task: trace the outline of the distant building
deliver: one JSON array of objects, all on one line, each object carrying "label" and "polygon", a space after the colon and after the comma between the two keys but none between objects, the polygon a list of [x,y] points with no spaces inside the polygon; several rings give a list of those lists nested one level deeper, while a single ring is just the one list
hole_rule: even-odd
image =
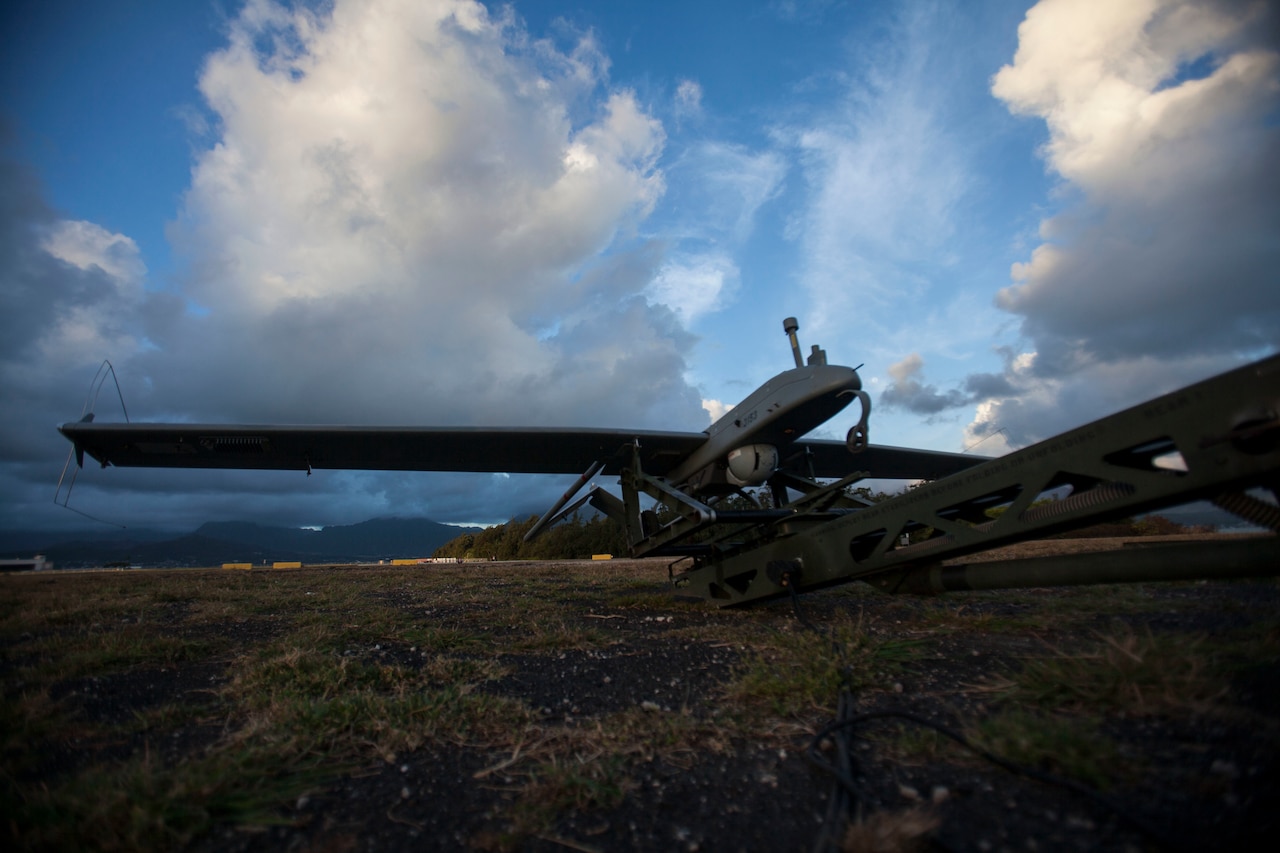
[{"label": "distant building", "polygon": [[52,563],[42,555],[37,555],[31,558],[0,559],[0,572],[40,571],[52,568]]}]

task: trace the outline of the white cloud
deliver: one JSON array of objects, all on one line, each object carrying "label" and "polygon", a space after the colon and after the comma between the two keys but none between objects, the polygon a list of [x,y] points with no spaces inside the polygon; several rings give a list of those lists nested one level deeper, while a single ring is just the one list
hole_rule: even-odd
[{"label": "white cloud", "polygon": [[[535,422],[677,422],[697,417],[697,395],[681,381],[683,340],[662,314],[635,308],[657,262],[636,230],[665,188],[655,164],[664,144],[664,131],[627,90],[605,90],[604,63],[589,36],[567,54],[529,39],[511,15],[491,16],[476,2],[384,0],[376,3],[337,2],[330,17],[255,1],[233,25],[229,47],[208,58],[199,87],[222,125],[217,143],[198,157],[175,236],[195,271],[186,293],[212,314],[187,318],[168,331],[167,342],[183,341],[176,365],[171,352],[149,362],[160,401],[225,417],[267,419],[498,422],[535,418]],[[635,360],[614,358],[605,343],[572,332],[581,325],[630,325],[629,347],[672,355],[672,371],[636,381],[663,384],[671,399],[657,410],[618,390],[612,403],[587,394],[587,371],[599,371],[625,389]],[[253,375],[257,381],[202,405],[190,372],[216,388],[236,385],[234,376]],[[538,387],[539,400],[517,410],[510,403],[526,387]],[[591,273],[605,260],[625,273],[605,283]]]},{"label": "white cloud", "polygon": [[42,249],[55,258],[85,271],[97,269],[107,274],[125,294],[131,296],[141,292],[141,287],[146,275],[146,265],[142,262],[136,242],[124,235],[110,232],[91,222],[61,220],[49,227],[40,245]]},{"label": "white cloud", "polygon": [[[1219,4],[1181,0],[1137,0],[1128,3],[1044,1],[1031,9],[1019,29],[1020,45],[1013,64],[1003,67],[993,78],[992,92],[1015,112],[1045,118],[1051,135],[1045,150],[1050,167],[1075,185],[1112,196],[1136,193],[1146,198],[1161,189],[1148,183],[1152,177],[1175,178],[1184,158],[1195,155],[1183,147],[1193,139],[1239,131],[1239,122],[1265,104],[1265,89],[1273,88],[1277,57],[1274,51],[1232,44],[1247,26],[1262,14],[1262,4]],[[1214,68],[1206,77],[1178,80],[1180,68],[1212,55]]]},{"label": "white cloud", "polygon": [[[646,290],[664,264],[663,246],[640,227],[666,188],[657,164],[665,146],[665,130],[629,90],[608,87],[606,60],[589,33],[565,50],[529,37],[509,10],[495,16],[468,0],[337,0],[321,12],[252,0],[230,24],[227,47],[207,57],[198,83],[213,118],[170,237],[189,272],[170,292],[148,292],[135,244],[90,223],[57,223],[30,185],[4,184],[15,198],[2,219],[6,269],[24,269],[22,283],[6,290],[3,323],[15,343],[0,352],[7,399],[27,407],[38,428],[6,421],[6,460],[56,457],[62,443],[48,425],[75,416],[98,359],[113,358],[134,419],[251,422],[599,425],[696,429],[706,422],[699,395],[685,380],[693,340],[670,309],[645,300]],[[297,523],[337,522],[319,511],[327,505],[474,520],[497,499],[494,488],[472,485],[481,503],[433,488],[444,480],[372,474],[313,482],[298,500]],[[281,513],[283,504],[252,500],[267,476],[86,471],[78,488],[89,496],[100,481],[171,518],[180,508],[155,496],[199,489],[183,512],[213,510],[215,497],[243,512]],[[508,494],[524,511],[564,486],[536,478]],[[48,489],[48,470],[8,468],[6,474]]]},{"label": "white cloud", "polygon": [[732,406],[715,399],[702,399],[702,407],[708,414],[712,423],[717,421],[731,410]]},{"label": "white cloud", "polygon": [[82,274],[66,274],[65,269],[52,274],[62,284],[46,294],[46,308],[53,312],[44,325],[31,328],[23,338],[34,343],[14,372],[21,374],[23,384],[59,382],[66,371],[98,366],[105,358],[121,364],[145,348],[140,321],[146,300],[143,288],[145,270],[133,240],[86,222],[53,222],[40,246],[51,258],[75,268]]},{"label": "white cloud", "polygon": [[127,236],[111,232],[93,223],[82,221],[57,220],[42,228],[38,247],[52,259],[74,268],[84,275],[67,276],[68,292],[59,294],[56,289],[45,295],[55,313],[43,328],[28,331],[27,339],[36,333],[35,352],[39,354],[41,374],[47,377],[50,371],[82,366],[106,358],[122,360],[136,353],[142,345],[138,337],[138,315],[145,298],[144,289],[146,270],[135,242]]},{"label": "white cloud", "polygon": [[733,289],[738,279],[738,270],[731,258],[723,254],[709,254],[673,259],[661,269],[649,287],[648,294],[652,300],[670,307],[687,326],[718,307],[727,292]]},{"label": "white cloud", "polygon": [[1042,0],[1020,25],[1018,54],[993,79],[993,92],[1014,111],[1044,119],[1051,134],[1044,150],[1047,165],[1067,183],[1066,208],[1041,224],[1042,243],[1026,262],[1013,266],[1014,284],[997,294],[998,306],[1022,317],[1022,332],[1037,350],[1033,365],[1023,373],[1005,372],[1019,392],[987,401],[972,429],[996,423],[1009,429],[1011,442],[1020,443],[1051,435],[1063,412],[1095,415],[1233,366],[1245,354],[1273,349],[1280,338],[1280,289],[1274,286],[1280,260],[1280,144],[1280,55],[1266,37],[1276,14],[1262,4],[1160,0],[1118,4]]}]

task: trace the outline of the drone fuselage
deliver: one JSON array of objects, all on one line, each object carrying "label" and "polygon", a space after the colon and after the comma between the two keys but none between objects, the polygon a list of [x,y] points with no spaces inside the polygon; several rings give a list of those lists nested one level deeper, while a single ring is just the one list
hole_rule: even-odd
[{"label": "drone fuselage", "polygon": [[856,370],[848,367],[816,363],[782,372],[769,380],[707,429],[708,441],[667,475],[668,482],[696,493],[718,484],[757,485],[752,479],[762,481],[773,471],[760,468],[756,477],[734,480],[729,468],[729,456],[738,450],[764,445],[775,448],[780,458],[795,441],[827,421],[848,406],[862,386]]}]

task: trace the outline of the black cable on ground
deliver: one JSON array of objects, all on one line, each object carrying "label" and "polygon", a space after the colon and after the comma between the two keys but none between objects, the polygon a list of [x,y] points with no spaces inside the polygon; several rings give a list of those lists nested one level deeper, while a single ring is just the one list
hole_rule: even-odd
[{"label": "black cable on ground", "polygon": [[[857,810],[857,793],[852,786],[840,784],[834,787],[829,798],[821,829],[813,847],[814,853],[830,853],[843,850],[845,828],[850,818]],[[840,723],[853,717],[854,697],[851,687],[850,668],[843,660],[843,650],[838,642],[806,617],[801,608],[793,577],[786,577],[785,584],[789,592],[795,618],[805,629],[829,640],[834,656],[839,660],[843,684],[838,695],[836,722]],[[830,769],[839,776],[851,779],[853,774],[853,755],[850,741],[852,729],[838,728],[830,736],[834,742],[838,766],[832,767],[823,761],[823,769]]]},{"label": "black cable on ground", "polygon": [[[841,784],[834,786],[829,798],[820,833],[814,844],[814,853],[825,853],[843,850],[843,836],[846,825],[856,806],[856,794],[847,786]],[[848,741],[849,729],[840,729],[834,736],[838,767],[830,768],[839,777],[843,775],[852,776],[853,770],[850,745]],[[846,690],[841,690],[838,701],[837,720],[841,722],[849,716],[852,708],[852,695]]]},{"label": "black cable on ground", "polygon": [[[814,847],[815,853],[841,849],[843,829],[854,814],[858,801],[852,743],[856,729],[864,724],[885,719],[903,720],[934,730],[989,762],[1011,773],[1072,791],[1111,813],[1153,842],[1168,850],[1181,851],[1191,849],[1131,812],[1122,804],[1077,781],[1002,758],[974,744],[961,734],[946,726],[910,712],[891,710],[852,714],[853,700],[848,667],[841,666],[843,684],[839,696],[836,719],[818,732],[812,739],[806,751],[806,758],[811,764],[833,776],[838,784],[830,797],[822,831]],[[828,634],[802,615],[795,584],[789,582],[788,587],[797,620],[808,630],[830,639]],[[827,739],[834,743],[837,764],[827,761],[820,753],[821,744]],[[831,640],[835,654],[841,656],[839,644]]]}]

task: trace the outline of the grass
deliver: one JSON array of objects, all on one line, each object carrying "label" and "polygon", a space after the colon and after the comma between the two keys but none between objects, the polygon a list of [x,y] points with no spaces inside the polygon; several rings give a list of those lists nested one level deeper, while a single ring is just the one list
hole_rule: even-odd
[{"label": "grass", "polygon": [[[813,597],[807,615],[821,631],[805,630],[786,606],[719,612],[665,594],[666,564],[613,562],[565,566],[390,568],[264,573],[186,571],[0,578],[0,834],[16,834],[25,849],[180,850],[228,827],[292,826],[309,819],[295,804],[360,776],[374,779],[427,755],[445,753],[478,770],[458,783],[476,799],[486,799],[486,828],[468,843],[504,851],[564,832],[566,815],[608,815],[644,793],[640,781],[655,764],[677,768],[738,759],[760,749],[799,754],[806,738],[832,716],[840,689],[851,689],[862,709],[897,704],[952,708],[969,734],[993,752],[1097,785],[1129,785],[1122,763],[1141,767],[1114,735],[1114,720],[1155,715],[1200,715],[1230,707],[1232,674],[1280,665],[1280,629],[1264,594],[1231,598],[1240,625],[1230,630],[1176,634],[1119,626],[1086,632],[1083,644],[1061,640],[1065,630],[1098,625],[1098,610],[1108,602],[1139,616],[1169,608],[1160,590],[1129,589],[1110,598],[1092,591],[890,599],[847,588]],[[908,728],[877,744],[886,756],[973,769],[977,763],[923,730]],[[573,719],[543,715],[530,672],[543,672],[545,690],[609,695],[613,704]],[[856,831],[915,840],[936,827],[936,813],[913,812],[863,820]],[[145,691],[120,713],[92,716],[85,687],[105,684],[125,690],[135,683]],[[559,684],[557,662],[565,654],[613,677],[611,686]],[[667,689],[675,678],[687,694],[665,710],[638,703],[654,685]],[[998,676],[971,663],[965,643],[977,643],[1004,667]],[[172,674],[201,672],[199,683]]]},{"label": "grass", "polygon": [[[1132,756],[1123,754],[1117,742],[1103,731],[1100,717],[1059,713],[1047,713],[1010,706],[973,720],[963,733],[973,746],[1021,766],[1068,777],[1101,790],[1108,790],[1121,781],[1129,782],[1139,778],[1142,767]],[[983,761],[976,754],[930,728],[902,724],[879,741],[895,759],[911,766],[922,766],[940,761],[971,768],[983,766]]]},{"label": "grass", "polygon": [[[1241,711],[1225,700],[1231,689],[1230,674],[1280,662],[1280,630],[1272,619],[1210,637],[1205,634],[1161,634],[1117,623],[1107,632],[1092,631],[1084,642],[1067,649],[1044,644],[1045,654],[1020,660],[1008,673],[987,678],[971,692],[994,699],[998,709],[968,727],[967,734],[975,745],[1020,764],[1064,775],[1103,790],[1136,780],[1143,770],[1141,760],[1123,753],[1113,737],[1106,733],[1101,720],[1206,715],[1247,720],[1258,738],[1277,743],[1276,721]],[[919,730],[901,732],[893,745],[901,754],[966,761],[960,751],[935,734]],[[1090,590],[1086,598],[1093,600],[1098,592]]]},{"label": "grass", "polygon": [[41,743],[60,736],[72,726],[69,713],[51,699],[47,688],[32,686],[5,696],[5,701],[0,704],[0,753],[4,756],[6,770],[30,764],[36,757],[30,750],[30,744]]},{"label": "grass", "polygon": [[1099,789],[1110,789],[1118,779],[1135,779],[1140,769],[1129,761],[1123,761],[1115,741],[1102,732],[1097,718],[1068,715],[1040,714],[1014,708],[1002,711],[979,722],[970,732],[970,740],[977,746],[1017,764],[1072,778]]},{"label": "grass", "polygon": [[785,719],[828,712],[835,704],[838,691],[844,686],[855,691],[887,682],[902,663],[909,661],[916,655],[921,643],[912,640],[872,635],[865,631],[860,619],[846,617],[827,626],[825,634],[792,629],[755,636],[750,654],[725,689],[726,698],[733,702],[766,706],[770,713]]},{"label": "grass", "polygon": [[21,792],[12,820],[20,821],[22,846],[26,849],[166,850],[180,847],[218,823],[260,826],[283,822],[277,806],[313,789],[333,773],[334,767],[315,757],[281,766],[273,752],[244,748],[217,750],[204,757],[177,765],[166,764],[146,752],[114,765],[95,765],[60,785]]},{"label": "grass", "polygon": [[547,838],[564,815],[611,809],[619,805],[627,794],[639,787],[636,778],[639,769],[655,762],[685,767],[708,755],[722,755],[732,750],[732,740],[757,734],[725,720],[713,722],[699,719],[686,712],[666,713],[640,709],[631,709],[599,717],[593,725],[548,731],[544,728],[526,730],[534,742],[518,744],[510,756],[481,772],[485,778],[499,777],[515,784],[515,800],[506,815],[506,828],[477,842],[482,849],[515,850],[532,838]]},{"label": "grass", "polygon": [[[261,577],[192,572],[130,578],[95,588],[92,576],[57,578],[58,584],[11,585],[30,606],[5,608],[2,625],[7,678],[0,713],[5,733],[5,796],[25,845],[33,849],[96,846],[125,849],[169,849],[186,843],[216,823],[259,825],[282,820],[281,805],[372,758],[388,762],[427,743],[505,745],[531,717],[523,703],[475,691],[477,685],[507,672],[492,658],[462,659],[443,652],[479,645],[469,630],[417,628],[413,616],[377,601],[349,577]],[[228,731],[195,759],[173,764],[150,752],[151,740],[177,735],[209,711],[180,695],[116,725],[74,725],[75,711],[49,699],[51,689],[80,678],[183,665],[198,661],[224,662],[229,677],[219,693],[222,707],[235,709],[222,722]],[[18,782],[39,769],[40,756],[23,745],[71,741],[71,735],[140,742],[124,760],[92,761],[68,773],[49,775],[37,789]],[[366,660],[349,652],[389,638],[414,642],[413,665]],[[277,637],[260,645],[253,633],[243,645],[235,640],[236,629],[265,618],[273,620]],[[172,605],[191,601],[175,619]],[[221,626],[221,639],[200,629]],[[553,644],[561,633],[552,631],[542,641]],[[376,577],[374,587],[384,587],[392,578]]]},{"label": "grass", "polygon": [[1110,633],[1095,633],[1095,641],[1082,650],[1072,651],[1051,648],[1049,656],[1028,659],[1014,674],[992,680],[987,687],[1000,697],[1046,708],[1096,708],[1134,715],[1150,714],[1173,707],[1203,707],[1226,692],[1226,682],[1203,648],[1205,637],[1169,637],[1122,627]]},{"label": "grass", "polygon": [[517,631],[508,642],[509,650],[519,652],[581,650],[599,648],[607,645],[609,641],[601,631],[589,625],[573,625],[560,618],[552,617],[529,626],[527,631]]},{"label": "grass", "polygon": [[135,668],[174,665],[207,658],[214,652],[217,644],[207,640],[189,640],[153,630],[146,626],[134,624],[111,630],[68,631],[41,643],[39,661],[34,667],[42,678],[59,680],[124,671]]},{"label": "grass", "polygon": [[505,834],[503,847],[517,844],[527,838],[546,833],[557,817],[569,810],[583,812],[594,809],[608,809],[617,806],[629,790],[634,788],[625,756],[589,757],[571,755],[566,757],[554,756],[527,771],[527,780],[510,815],[511,827]]}]

